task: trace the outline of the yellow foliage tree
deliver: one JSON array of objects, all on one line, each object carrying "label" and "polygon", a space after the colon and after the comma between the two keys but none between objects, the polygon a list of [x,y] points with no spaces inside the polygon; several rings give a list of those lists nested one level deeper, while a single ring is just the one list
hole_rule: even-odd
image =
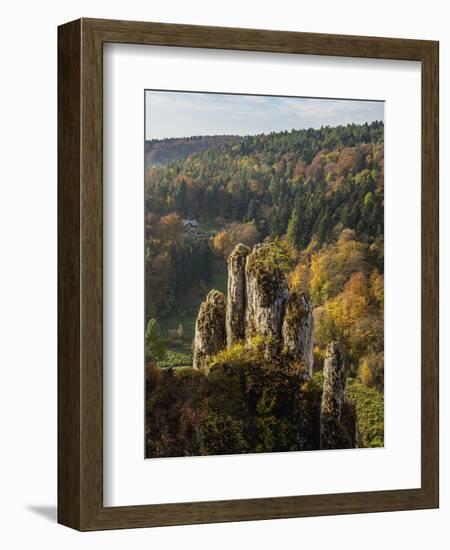
[{"label": "yellow foliage tree", "polygon": [[344,229],[341,233],[336,243],[325,245],[320,251],[313,254],[311,260],[311,280],[310,285],[312,298],[315,305],[320,305],[337,295],[342,290],[352,273],[366,270],[366,246],[356,240],[354,230]]},{"label": "yellow foliage tree", "polygon": [[236,244],[241,243],[251,247],[259,241],[260,237],[257,228],[253,222],[243,223],[236,222],[229,225],[213,237],[211,242],[214,250],[217,254],[227,258],[230,253]]},{"label": "yellow foliage tree", "polygon": [[373,298],[380,308],[383,308],[384,304],[384,279],[383,275],[379,274],[377,270],[374,270],[370,277],[371,289],[371,293]]},{"label": "yellow foliage tree", "polygon": [[231,243],[229,234],[223,230],[216,234],[211,240],[214,251],[219,255],[227,257],[230,252],[232,248],[232,244]]},{"label": "yellow foliage tree", "polygon": [[307,262],[302,259],[295,267],[289,275],[288,282],[289,282],[289,286],[292,290],[300,292],[309,292],[310,283],[311,275],[310,268]]},{"label": "yellow foliage tree", "polygon": [[358,369],[358,380],[363,384],[369,387],[372,387],[374,383],[374,375],[366,360],[363,360],[360,365]]},{"label": "yellow foliage tree", "polygon": [[158,232],[161,237],[165,240],[178,240],[182,233],[183,227],[182,223],[181,218],[178,213],[170,213],[161,217],[159,224]]},{"label": "yellow foliage tree", "polygon": [[331,339],[337,339],[341,342],[349,364],[356,368],[360,362],[361,358],[371,352],[378,352],[383,349],[383,312],[371,302],[370,288],[368,279],[362,271],[353,274],[345,285],[343,291],[328,301],[321,308],[316,308],[315,317],[315,336],[317,344],[323,349]]}]

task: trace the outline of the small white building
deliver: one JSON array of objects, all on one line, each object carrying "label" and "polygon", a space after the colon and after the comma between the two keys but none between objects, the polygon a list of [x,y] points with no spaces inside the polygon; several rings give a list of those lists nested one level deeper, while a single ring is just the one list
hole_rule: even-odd
[{"label": "small white building", "polygon": [[196,233],[198,229],[198,222],[194,219],[183,219],[182,222],[184,231],[190,233]]}]

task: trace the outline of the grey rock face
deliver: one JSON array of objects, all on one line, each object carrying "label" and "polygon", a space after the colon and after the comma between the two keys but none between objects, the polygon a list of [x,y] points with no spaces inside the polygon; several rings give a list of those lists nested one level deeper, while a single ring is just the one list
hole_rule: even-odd
[{"label": "grey rock face", "polygon": [[313,318],[311,302],[309,296],[305,293],[292,292],[287,301],[282,328],[282,333],[283,351],[289,363],[300,371],[307,380],[312,376],[313,362]]},{"label": "grey rock face", "polygon": [[[264,244],[256,245],[251,252],[248,247],[238,244],[229,256],[228,301],[220,291],[211,290],[200,307],[195,329],[193,366],[197,369],[205,369],[209,372],[210,358],[239,341],[245,341],[248,347],[254,344],[253,338],[258,336],[263,338],[254,349],[263,353],[263,361],[259,356],[252,368],[271,367],[261,376],[274,372],[288,377],[294,374],[300,387],[311,377],[313,365],[313,314],[311,300],[307,294],[289,291],[284,273],[278,266],[272,247]],[[346,398],[345,391],[346,377],[344,361],[337,342],[331,342],[327,347],[323,371],[324,379],[322,397],[313,392],[309,398],[314,399],[314,406],[304,408],[305,417],[299,419],[298,434],[299,448],[343,449],[357,447],[356,413],[353,406]],[[227,365],[225,360],[223,366],[219,361],[215,368],[233,369],[232,365]],[[320,420],[316,411],[320,403]]]},{"label": "grey rock face", "polygon": [[271,264],[268,256],[268,248],[263,245],[256,245],[251,253],[247,258],[245,271],[247,304],[246,315],[246,337],[247,341],[256,336],[261,336],[271,342],[271,353],[275,353],[281,342],[281,332],[288,293],[287,283],[283,272],[277,267]]},{"label": "grey rock face", "polygon": [[201,306],[197,320],[194,344],[194,368],[202,368],[207,365],[209,357],[224,349],[225,343],[229,347],[239,341],[245,341],[247,345],[253,345],[255,336],[263,338],[262,347],[265,359],[297,371],[305,379],[311,378],[313,363],[313,320],[311,303],[308,295],[303,293],[289,292],[285,275],[278,265],[271,245],[263,244],[255,245],[252,251],[245,245],[238,243],[231,253],[228,260],[228,300],[219,291],[211,291],[206,300]]},{"label": "grey rock face", "polygon": [[226,347],[226,329],[225,325],[226,311],[226,300],[224,295],[220,292],[216,290],[211,290],[208,294],[206,300],[201,304],[195,327],[194,348],[193,367],[197,369],[206,367],[210,356],[215,355]]},{"label": "grey rock face", "polygon": [[342,441],[342,415],[345,402],[345,371],[342,356],[337,342],[333,341],[328,346],[326,352],[323,372],[324,378],[321,408],[320,436],[321,446],[322,449],[330,449],[343,448]]},{"label": "grey rock face", "polygon": [[250,254],[250,248],[242,244],[237,244],[229,256],[228,261],[228,289],[226,315],[226,322],[227,344],[229,347],[240,340],[244,340],[245,336],[245,319],[246,297],[245,268],[247,256]]}]

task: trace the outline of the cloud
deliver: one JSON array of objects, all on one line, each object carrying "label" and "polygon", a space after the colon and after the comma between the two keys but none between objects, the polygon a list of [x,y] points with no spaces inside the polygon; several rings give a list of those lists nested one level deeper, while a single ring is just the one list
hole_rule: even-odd
[{"label": "cloud", "polygon": [[185,137],[197,135],[207,135],[230,134],[246,135],[312,127],[317,128],[328,125],[333,126],[341,124],[370,122],[384,119],[384,102],[363,100],[350,100],[264,96],[162,91],[146,91],[146,139],[159,139],[169,137]]}]

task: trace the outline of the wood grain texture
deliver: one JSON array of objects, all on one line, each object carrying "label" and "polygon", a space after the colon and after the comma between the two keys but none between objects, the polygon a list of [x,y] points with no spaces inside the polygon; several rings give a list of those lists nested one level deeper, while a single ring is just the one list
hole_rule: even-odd
[{"label": "wood grain texture", "polygon": [[79,475],[80,471],[81,449],[79,437],[82,412],[80,397],[80,257],[81,240],[80,235],[80,214],[81,150],[80,145],[81,125],[80,121],[81,105],[80,89],[81,81],[81,21],[59,27],[58,38],[58,522],[77,528],[81,528],[80,513],[82,506]]},{"label": "wood grain texture", "polygon": [[[59,27],[58,128],[58,191],[59,312],[58,331],[58,522],[80,530],[88,530],[219,522],[432,508],[438,506],[438,44],[431,41],[333,35],[89,19],[82,19]],[[106,42],[353,57],[420,61],[422,65],[422,483],[420,489],[223,501],[103,508],[103,455],[102,328],[103,317],[102,276],[103,256],[102,175],[102,47]]]},{"label": "wood grain texture", "polygon": [[439,496],[439,159],[439,52],[438,43],[433,43],[427,51],[422,63],[422,228],[422,368],[421,372],[422,382],[422,408],[421,412],[422,448],[421,462],[422,470],[422,487],[433,502],[438,506]]}]

